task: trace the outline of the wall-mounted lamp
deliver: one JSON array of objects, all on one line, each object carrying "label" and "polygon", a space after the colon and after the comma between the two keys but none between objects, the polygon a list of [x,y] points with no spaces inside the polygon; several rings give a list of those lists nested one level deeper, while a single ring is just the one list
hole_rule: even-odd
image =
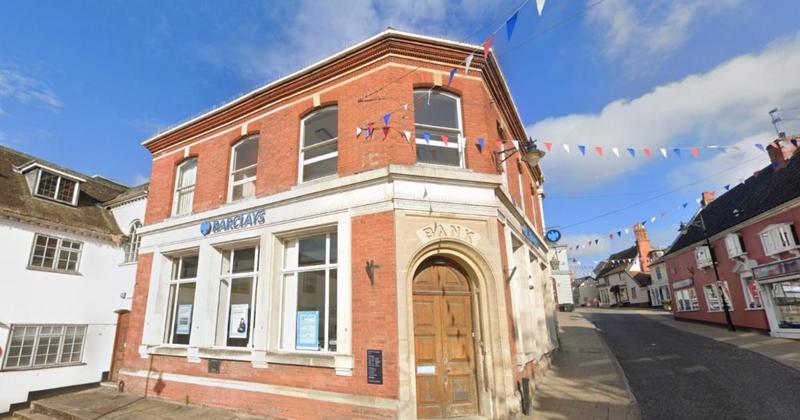
[{"label": "wall-mounted lamp", "polygon": [[513,147],[503,150],[499,150],[494,152],[498,169],[500,171],[500,165],[520,150],[522,153],[522,160],[532,167],[535,167],[539,162],[541,158],[545,156],[545,152],[536,146],[536,141],[531,138],[527,140],[522,140],[520,143],[520,149]]},{"label": "wall-mounted lamp", "polygon": [[369,279],[371,285],[374,285],[374,281],[375,269],[376,269],[381,267],[373,261],[375,260],[368,260],[366,263],[365,269]]},{"label": "wall-mounted lamp", "polygon": [[514,275],[517,269],[516,265],[511,271],[506,280],[508,284],[510,282]]}]

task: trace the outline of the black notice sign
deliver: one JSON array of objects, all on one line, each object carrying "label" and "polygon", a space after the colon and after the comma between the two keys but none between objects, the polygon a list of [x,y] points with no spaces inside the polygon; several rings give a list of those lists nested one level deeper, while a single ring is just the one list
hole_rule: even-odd
[{"label": "black notice sign", "polygon": [[382,350],[371,350],[367,349],[367,368],[368,384],[383,384],[382,361]]}]

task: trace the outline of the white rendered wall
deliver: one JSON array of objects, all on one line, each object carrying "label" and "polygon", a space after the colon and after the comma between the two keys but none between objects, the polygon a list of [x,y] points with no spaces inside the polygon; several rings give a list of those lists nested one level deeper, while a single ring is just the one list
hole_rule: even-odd
[{"label": "white rendered wall", "polygon": [[[9,327],[14,324],[88,324],[87,334],[82,361],[86,364],[74,366],[12,371],[0,371],[0,413],[8,411],[10,404],[27,401],[28,392],[101,381],[102,372],[109,370],[116,325],[116,310],[129,309],[135,269],[135,264],[121,266],[123,250],[111,243],[0,218],[0,265],[3,269],[0,275],[0,344],[3,348],[3,359],[8,341]],[[79,275],[65,274],[27,269],[35,232],[82,241],[83,245],[79,266]],[[127,299],[120,298],[120,293],[126,293]]]}]

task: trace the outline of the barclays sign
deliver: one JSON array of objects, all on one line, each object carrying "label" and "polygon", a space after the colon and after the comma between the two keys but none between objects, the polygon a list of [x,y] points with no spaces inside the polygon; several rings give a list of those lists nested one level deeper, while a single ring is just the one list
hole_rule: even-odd
[{"label": "barclays sign", "polygon": [[266,221],[264,208],[252,211],[209,221],[202,222],[200,226],[200,231],[203,236],[223,232],[236,230],[264,224]]}]

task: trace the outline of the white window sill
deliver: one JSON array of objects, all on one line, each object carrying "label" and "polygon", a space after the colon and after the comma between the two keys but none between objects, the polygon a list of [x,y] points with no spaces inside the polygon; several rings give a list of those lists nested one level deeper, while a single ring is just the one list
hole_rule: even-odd
[{"label": "white window sill", "polygon": [[37,366],[13,367],[8,367],[0,370],[0,372],[28,371],[45,369],[58,368],[78,366],[87,365],[83,362],[76,362],[74,363],[70,363],[56,364]]},{"label": "white window sill", "polygon": [[762,307],[756,307],[752,308],[745,308],[745,311],[762,311],[765,309]]},{"label": "white window sill", "polygon": [[[336,357],[351,357],[353,356],[336,353],[298,352],[294,351],[266,352],[266,363],[272,363],[316,367],[336,368]],[[221,347],[199,347],[197,353],[200,358],[258,362],[264,360],[255,356],[255,353],[262,353],[265,351],[251,348]],[[189,349],[193,347],[189,345],[165,344],[147,347],[147,354],[154,355],[188,357]]]},{"label": "white window sill", "polygon": [[676,310],[677,313],[694,312],[700,312],[700,309],[696,309],[692,310]]}]

